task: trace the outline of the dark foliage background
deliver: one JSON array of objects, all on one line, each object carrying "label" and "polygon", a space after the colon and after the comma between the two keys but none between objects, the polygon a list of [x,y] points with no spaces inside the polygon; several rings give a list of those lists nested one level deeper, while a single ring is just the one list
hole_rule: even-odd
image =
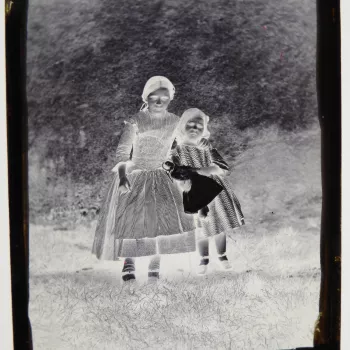
[{"label": "dark foliage background", "polygon": [[315,58],[316,22],[315,2],[307,0],[211,0],[119,1],[58,0],[32,0],[29,10],[28,45],[28,81],[30,181],[30,203],[32,220],[54,208],[72,206],[87,208],[98,204],[100,196],[109,180],[122,121],[137,112],[142,102],[140,97],[145,81],[153,75],[164,75],[172,80],[177,90],[176,97],[169,109],[179,115],[188,107],[199,107],[211,116],[211,130],[213,138],[220,151],[231,160],[249,145],[252,129],[260,129],[273,125],[286,133],[307,128],[316,120]]}]

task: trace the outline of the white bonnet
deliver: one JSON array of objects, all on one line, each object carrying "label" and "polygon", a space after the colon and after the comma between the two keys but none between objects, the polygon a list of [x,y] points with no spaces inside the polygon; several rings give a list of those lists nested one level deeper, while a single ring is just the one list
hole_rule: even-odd
[{"label": "white bonnet", "polygon": [[175,88],[174,86],[169,79],[163,76],[154,76],[148,80],[145,85],[142,95],[142,99],[144,103],[147,103],[147,99],[150,94],[155,91],[161,88],[165,88],[169,91],[170,99],[171,100],[173,100],[175,92]]},{"label": "white bonnet", "polygon": [[184,138],[186,137],[186,130],[185,130],[187,122],[191,119],[197,116],[198,116],[202,117],[204,124],[204,128],[202,138],[209,139],[210,135],[210,133],[208,129],[209,117],[203,112],[200,109],[196,108],[190,108],[183,113],[180,119],[179,123],[177,127],[176,134],[177,142],[182,143]]}]

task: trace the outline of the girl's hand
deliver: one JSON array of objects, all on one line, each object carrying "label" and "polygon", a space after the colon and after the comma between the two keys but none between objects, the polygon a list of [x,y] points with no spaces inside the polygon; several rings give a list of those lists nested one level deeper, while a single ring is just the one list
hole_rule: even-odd
[{"label": "girl's hand", "polygon": [[129,192],[131,190],[131,186],[129,181],[127,177],[125,176],[123,176],[120,180],[119,186],[118,190],[123,194]]},{"label": "girl's hand", "polygon": [[225,175],[224,170],[220,168],[220,167],[215,164],[213,164],[208,167],[203,167],[197,170],[197,172],[199,175],[208,176],[214,175],[218,175],[220,176]]},{"label": "girl's hand", "polygon": [[207,219],[208,213],[209,213],[209,209],[208,206],[205,206],[205,207],[199,210],[198,214],[200,219],[204,220]]},{"label": "girl's hand", "polygon": [[204,138],[202,138],[199,142],[198,146],[201,148],[205,149],[209,148],[209,140]]},{"label": "girl's hand", "polygon": [[205,172],[205,175],[203,171],[202,173],[202,168],[198,168],[200,169],[196,169],[197,174],[204,176],[202,175],[207,176],[208,176]]},{"label": "girl's hand", "polygon": [[192,184],[191,180],[185,180],[183,181],[178,181],[178,185],[181,191],[185,192],[189,192],[191,190]]},{"label": "girl's hand", "polygon": [[206,176],[208,177],[212,175],[212,169],[209,167],[203,167],[196,170],[196,171],[199,175]]}]

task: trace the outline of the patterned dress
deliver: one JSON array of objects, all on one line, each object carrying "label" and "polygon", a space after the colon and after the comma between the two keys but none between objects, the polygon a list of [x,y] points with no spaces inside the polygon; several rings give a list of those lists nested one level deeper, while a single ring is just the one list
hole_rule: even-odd
[{"label": "patterned dress", "polygon": [[[230,231],[233,229],[244,225],[244,218],[239,201],[231,189],[229,183],[225,178],[215,175],[210,176],[221,185],[223,186],[223,191],[208,205],[209,211],[208,217],[204,220],[197,217],[197,223],[198,233],[206,237],[217,235],[221,233]],[[170,151],[170,158],[174,161],[176,158],[179,164],[196,168],[207,167],[214,163],[224,170],[230,170],[227,164],[216,150],[211,145],[206,149],[199,148],[195,146],[180,144]]]},{"label": "patterned dress", "polygon": [[179,120],[176,115],[168,113],[162,118],[155,118],[146,112],[139,112],[133,119],[126,122],[117,150],[117,163],[128,161],[127,176],[131,185],[131,191],[123,194],[118,191],[120,179],[117,172],[108,190],[99,215],[92,251],[99,259],[108,260],[115,260],[119,257],[136,257],[153,255],[157,253],[166,254],[195,251],[195,222],[193,216],[185,213],[183,207],[182,196],[176,184],[171,181],[161,166],[164,161],[174,140],[173,134]]}]

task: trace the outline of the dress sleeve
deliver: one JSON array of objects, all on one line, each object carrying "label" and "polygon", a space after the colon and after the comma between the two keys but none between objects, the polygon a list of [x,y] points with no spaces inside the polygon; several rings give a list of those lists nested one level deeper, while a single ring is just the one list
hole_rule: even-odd
[{"label": "dress sleeve", "polygon": [[133,145],[137,132],[137,123],[133,120],[129,120],[124,122],[124,124],[122,132],[116,152],[116,157],[117,163],[130,161],[132,156]]},{"label": "dress sleeve", "polygon": [[211,158],[213,163],[217,165],[222,169],[227,170],[229,170],[229,166],[219,153],[215,147],[214,149],[211,145],[210,148],[209,147]]},{"label": "dress sleeve", "polygon": [[175,146],[170,149],[167,155],[167,161],[170,161],[178,165],[179,165],[180,160],[179,159],[178,148]]},{"label": "dress sleeve", "polygon": [[177,146],[177,140],[178,139],[174,138],[171,148],[171,150],[175,149]]}]

